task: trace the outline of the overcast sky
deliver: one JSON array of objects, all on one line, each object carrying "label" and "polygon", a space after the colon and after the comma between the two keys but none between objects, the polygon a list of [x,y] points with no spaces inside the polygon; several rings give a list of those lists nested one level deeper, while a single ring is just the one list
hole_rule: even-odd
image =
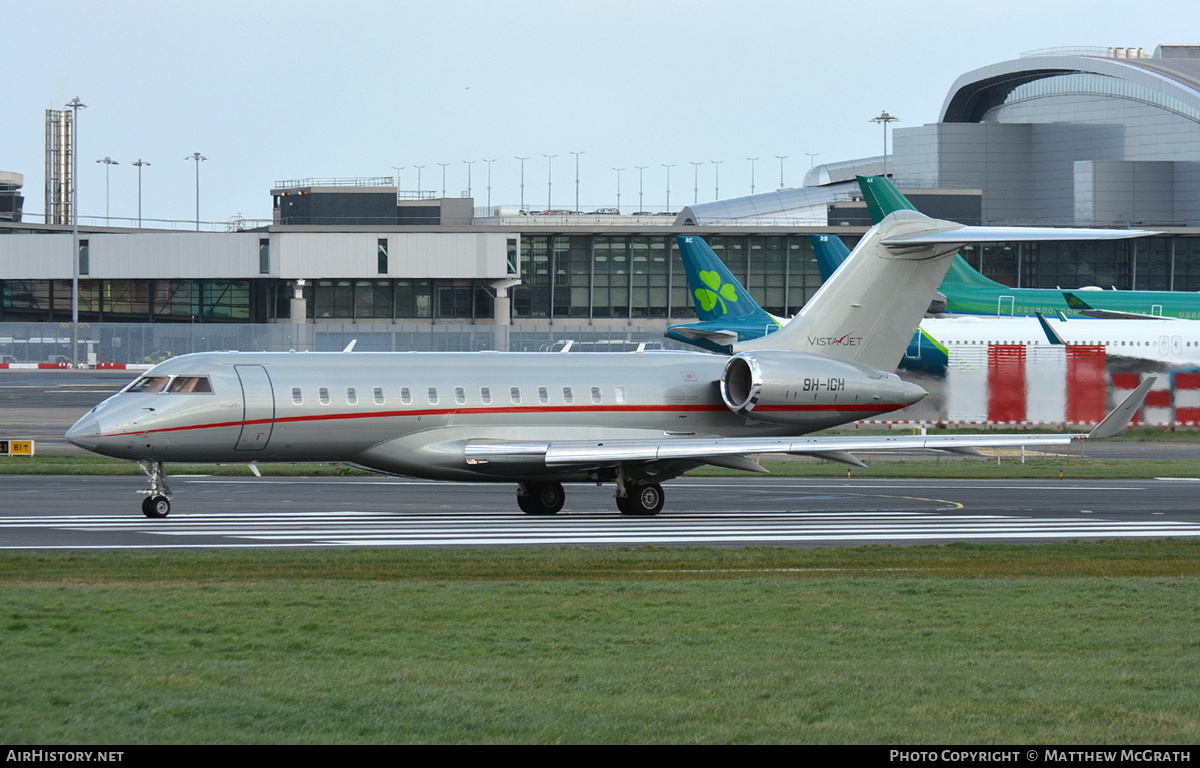
[{"label": "overcast sky", "polygon": [[[44,111],[79,97],[89,108],[81,112],[78,132],[80,217],[105,216],[105,170],[110,172],[108,204],[113,218],[137,216],[137,159],[143,159],[143,216],[191,221],[195,216],[196,162],[186,158],[200,151],[200,219],[270,219],[272,185],[283,179],[385,176],[401,165],[401,188],[415,191],[421,164],[421,189],[441,194],[443,167],[447,195],[458,196],[471,187],[478,205],[487,204],[487,163],[491,158],[491,202],[516,207],[521,200],[519,156],[525,156],[525,207],[575,208],[575,151],[579,162],[579,205],[586,210],[616,204],[619,167],[622,211],[664,208],[669,170],[672,210],[694,202],[697,170],[700,202],[714,199],[718,167],[720,198],[750,194],[752,164],[757,192],[779,187],[781,163],[786,186],[798,186],[809,165],[881,154],[883,129],[869,120],[885,109],[902,120],[894,128],[935,122],[950,85],[963,73],[1037,49],[1068,46],[1154,47],[1200,42],[1194,2],[1153,0],[1138,6],[1109,0],[977,3],[956,0],[801,2],[794,0],[634,0],[574,1],[392,0],[183,2],[40,0],[3,5],[5,79],[0,125],[0,169],[25,174],[26,221],[41,222],[44,209]],[[547,155],[554,155],[549,198]],[[637,166],[644,166],[641,206]]]}]

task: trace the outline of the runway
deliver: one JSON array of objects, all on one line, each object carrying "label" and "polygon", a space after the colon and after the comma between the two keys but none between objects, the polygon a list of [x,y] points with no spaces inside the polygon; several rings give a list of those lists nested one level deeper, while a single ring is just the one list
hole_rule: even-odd
[{"label": "runway", "polygon": [[139,477],[5,477],[6,504],[0,514],[0,550],[100,550],[377,547],[628,546],[769,546],[808,547],[997,541],[1022,542],[1079,539],[1200,537],[1200,518],[1194,496],[1200,488],[1194,480],[1104,481],[960,480],[956,481],[762,478],[681,479],[667,485],[668,507],[656,518],[630,518],[612,509],[611,487],[569,486],[567,507],[557,516],[528,516],[516,511],[512,485],[434,483],[382,478],[284,478],[172,477],[176,506],[167,520],[150,520],[139,513]]}]

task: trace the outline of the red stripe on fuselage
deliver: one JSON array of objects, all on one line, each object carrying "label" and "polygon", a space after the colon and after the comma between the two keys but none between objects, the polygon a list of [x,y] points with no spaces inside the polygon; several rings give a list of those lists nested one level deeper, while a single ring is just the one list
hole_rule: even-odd
[{"label": "red stripe on fuselage", "polygon": [[[298,423],[334,420],[436,416],[553,413],[584,413],[723,412],[728,410],[719,405],[690,406],[686,405],[618,405],[556,406],[543,405],[537,406],[474,407],[396,411],[313,414],[265,419],[175,426],[101,435],[101,437],[118,437],[132,435],[233,427],[246,425]],[[825,413],[848,412],[885,412],[912,405],[908,404],[831,404],[759,406],[756,410],[764,412],[804,412]]]}]

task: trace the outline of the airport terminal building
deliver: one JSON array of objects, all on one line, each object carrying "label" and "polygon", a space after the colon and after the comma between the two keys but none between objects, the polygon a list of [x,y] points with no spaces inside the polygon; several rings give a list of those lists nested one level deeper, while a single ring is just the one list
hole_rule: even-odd
[{"label": "airport terminal building", "polygon": [[[895,156],[826,164],[810,170],[805,187],[688,207],[676,217],[533,215],[475,208],[472,200],[402,192],[385,180],[281,180],[272,191],[274,223],[251,230],[203,232],[81,226],[79,237],[79,317],[87,323],[477,326],[595,327],[602,336],[633,331],[657,338],[668,324],[695,318],[674,239],[682,233],[704,237],[766,309],[778,315],[793,315],[820,285],[809,235],[835,233],[853,245],[870,225],[853,181],[854,174],[886,172],[928,214],[973,223],[1090,225],[1160,229],[1161,237],[1115,242],[969,246],[962,253],[986,275],[1013,286],[1200,290],[1200,46],[1160,46],[1153,54],[1122,48],[1041,52],[966,73],[952,85],[937,123],[895,129]],[[0,217],[0,323],[61,323],[71,320],[73,236],[69,225],[35,223],[13,214]]]}]

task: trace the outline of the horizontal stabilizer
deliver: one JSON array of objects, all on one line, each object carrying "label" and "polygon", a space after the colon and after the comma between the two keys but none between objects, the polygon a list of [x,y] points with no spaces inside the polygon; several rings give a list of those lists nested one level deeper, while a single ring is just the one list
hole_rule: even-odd
[{"label": "horizontal stabilizer", "polygon": [[1147,319],[1156,320],[1170,319],[1175,320],[1182,320],[1182,318],[1171,318],[1158,315],[1117,310],[1095,308],[1072,292],[1064,292],[1063,295],[1069,307],[1080,314],[1089,317],[1101,319],[1134,319],[1143,320]]},{"label": "horizontal stabilizer", "polygon": [[952,229],[889,236],[882,239],[884,246],[898,246],[1003,242],[1068,241],[1093,240],[1111,240],[1143,237],[1160,234],[1154,231],[1080,228],[964,226]]},{"label": "horizontal stabilizer", "polygon": [[668,328],[669,332],[677,336],[692,340],[704,340],[720,346],[730,346],[738,341],[738,333],[732,330],[722,329],[712,329],[697,327],[693,325],[681,325]]}]

